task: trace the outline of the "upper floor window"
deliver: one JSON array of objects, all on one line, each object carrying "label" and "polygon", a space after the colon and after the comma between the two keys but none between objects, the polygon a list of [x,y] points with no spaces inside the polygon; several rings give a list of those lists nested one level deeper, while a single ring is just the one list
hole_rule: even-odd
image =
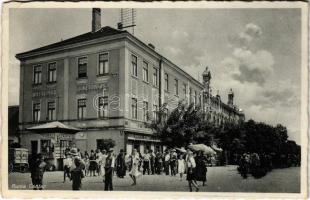
[{"label": "upper floor window", "polygon": [[82,98],[84,99],[78,99],[78,119],[84,119],[86,116],[86,98]]},{"label": "upper floor window", "polygon": [[41,108],[40,103],[33,103],[33,121],[36,122],[40,121],[40,117],[41,111],[40,113]]},{"label": "upper floor window", "polygon": [[33,83],[36,84],[41,84],[42,82],[42,67],[41,65],[37,65],[33,67]]},{"label": "upper floor window", "polygon": [[137,77],[137,57],[134,55],[132,55],[131,61],[132,59],[131,63],[132,61],[132,75]]},{"label": "upper floor window", "polygon": [[132,110],[132,117],[133,119],[137,119],[137,99],[136,98],[132,98],[132,106],[131,104]]},{"label": "upper floor window", "polygon": [[183,87],[183,92],[185,98],[187,94],[187,86],[184,82]]},{"label": "upper floor window", "polygon": [[99,60],[98,75],[107,75],[109,72],[109,54],[107,53],[102,53],[104,54],[99,54]]},{"label": "upper floor window", "polygon": [[153,105],[153,120],[156,121],[158,120],[158,105],[154,104]]},{"label": "upper floor window", "polygon": [[179,94],[178,87],[178,79],[175,79],[175,85],[174,83],[175,91],[175,95],[178,95]]},{"label": "upper floor window", "polygon": [[164,121],[167,121],[168,120],[169,112],[168,108],[164,108],[164,112],[163,117]]},{"label": "upper floor window", "polygon": [[78,58],[78,78],[86,78],[87,76],[87,57],[80,57],[82,58]]},{"label": "upper floor window", "polygon": [[158,86],[158,69],[154,67],[153,70],[154,70],[153,73],[153,84],[154,86]]},{"label": "upper floor window", "polygon": [[148,82],[148,63],[144,61],[143,64],[143,81]]},{"label": "upper floor window", "polygon": [[197,91],[194,91],[194,104],[197,104]]},{"label": "upper floor window", "polygon": [[56,110],[55,101],[50,101],[52,102],[48,102],[47,108],[48,112],[47,111],[48,115],[48,120],[52,121],[56,119]]},{"label": "upper floor window", "polygon": [[148,102],[147,101],[143,101],[143,120],[146,122],[148,119]]},{"label": "upper floor window", "polygon": [[193,100],[192,97],[193,99],[192,94],[193,96],[192,92],[192,88],[190,86],[189,91],[190,104],[191,103],[193,102]]},{"label": "upper floor window", "polygon": [[169,91],[169,76],[166,72],[164,77],[165,83],[165,90],[168,91]]},{"label": "upper floor window", "polygon": [[108,117],[108,97],[106,96],[102,97],[99,97],[98,102],[98,117],[101,118]]},{"label": "upper floor window", "polygon": [[48,82],[56,82],[56,62],[52,62],[54,63],[49,63],[48,66]]}]

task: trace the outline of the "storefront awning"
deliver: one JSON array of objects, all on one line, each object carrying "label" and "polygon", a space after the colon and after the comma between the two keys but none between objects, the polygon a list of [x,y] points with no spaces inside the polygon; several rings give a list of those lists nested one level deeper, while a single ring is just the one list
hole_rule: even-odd
[{"label": "storefront awning", "polygon": [[152,139],[147,139],[139,138],[129,137],[126,139],[133,141],[139,141],[154,142],[162,142],[160,140]]},{"label": "storefront awning", "polygon": [[26,129],[28,130],[40,133],[51,133],[55,132],[62,133],[75,133],[80,131],[80,129],[67,125],[64,124],[58,121],[54,121],[54,122],[47,123],[40,125],[28,128]]}]

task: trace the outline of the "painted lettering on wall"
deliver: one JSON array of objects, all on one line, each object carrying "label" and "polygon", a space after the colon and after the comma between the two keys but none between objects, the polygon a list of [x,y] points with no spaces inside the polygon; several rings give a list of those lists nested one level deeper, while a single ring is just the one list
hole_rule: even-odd
[{"label": "painted lettering on wall", "polygon": [[77,93],[86,93],[92,91],[96,91],[101,90],[105,88],[107,88],[107,83],[102,83],[98,84],[88,84],[78,85],[77,88]]},{"label": "painted lettering on wall", "polygon": [[33,91],[32,96],[34,98],[49,97],[55,97],[56,95],[56,89],[50,89],[48,90],[37,90]]}]

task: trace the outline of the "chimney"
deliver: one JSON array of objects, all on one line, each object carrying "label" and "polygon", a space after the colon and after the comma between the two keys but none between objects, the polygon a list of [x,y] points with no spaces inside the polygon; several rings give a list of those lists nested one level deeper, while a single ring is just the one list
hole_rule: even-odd
[{"label": "chimney", "polygon": [[155,46],[151,43],[149,43],[148,46],[154,50],[155,50]]},{"label": "chimney", "polygon": [[101,27],[101,9],[99,8],[93,8],[92,11],[92,32],[94,32],[98,31]]}]

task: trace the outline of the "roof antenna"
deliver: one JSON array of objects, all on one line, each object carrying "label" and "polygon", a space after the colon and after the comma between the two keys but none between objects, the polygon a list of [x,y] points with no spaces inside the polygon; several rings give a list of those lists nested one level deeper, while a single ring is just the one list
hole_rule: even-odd
[{"label": "roof antenna", "polygon": [[132,8],[121,8],[120,13],[120,21],[117,25],[117,26],[119,30],[128,29],[128,28],[131,29],[131,32],[134,36],[134,28],[136,25],[136,9]]}]

